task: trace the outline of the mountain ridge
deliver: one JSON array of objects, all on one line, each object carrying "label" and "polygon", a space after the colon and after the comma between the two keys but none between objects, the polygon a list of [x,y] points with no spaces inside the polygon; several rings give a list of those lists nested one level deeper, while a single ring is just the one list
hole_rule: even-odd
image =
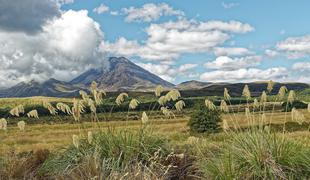
[{"label": "mountain ridge", "polygon": [[[227,88],[233,96],[241,95],[244,85],[247,84],[255,97],[264,90],[266,90],[267,85],[267,81],[243,83],[218,83],[197,81],[197,80],[186,81],[176,85],[166,81],[135,64],[129,60],[123,57],[112,57],[108,59],[109,66],[105,68],[91,68],[68,82],[62,81],[52,78],[40,83],[33,80],[19,83],[12,87],[0,90],[0,97],[23,97],[40,96],[63,97],[71,97],[78,96],[80,90],[88,91],[89,86],[92,81],[97,81],[98,87],[110,92],[125,91],[148,92],[153,91],[157,85],[162,85],[166,91],[173,88],[180,90],[184,94],[196,96],[222,95],[224,88]],[[304,83],[293,83],[295,82],[281,83],[275,82],[275,87],[273,93],[274,95],[281,85],[286,85],[289,90],[301,90],[309,88],[309,85]]]}]

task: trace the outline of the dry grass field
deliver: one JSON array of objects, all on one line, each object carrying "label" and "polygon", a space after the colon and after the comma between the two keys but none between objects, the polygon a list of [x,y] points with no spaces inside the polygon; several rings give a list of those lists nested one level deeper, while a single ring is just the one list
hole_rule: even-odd
[{"label": "dry grass field", "polygon": [[[103,122],[97,123],[85,122],[81,124],[71,124],[67,123],[61,124],[44,124],[26,125],[25,131],[20,131],[17,127],[11,126],[8,131],[0,131],[0,150],[1,154],[6,153],[13,150],[17,152],[21,152],[34,151],[38,149],[48,149],[52,151],[56,151],[72,143],[72,134],[81,134],[82,136],[86,136],[88,131],[93,131],[105,129],[121,129],[136,130],[141,127],[141,121],[110,121],[108,122]],[[192,136],[187,125],[189,118],[187,116],[182,118],[168,119],[159,118],[155,119],[150,119],[152,130],[157,134],[166,137],[176,144],[183,144],[187,142],[188,137]],[[289,124],[288,132],[286,136],[293,139],[300,140],[305,143],[310,144],[310,134],[309,130],[310,126],[310,113],[306,110],[302,111],[308,121],[305,122],[301,125],[295,122],[291,122],[291,114],[287,112],[287,124]],[[234,124],[238,124],[242,128],[246,128],[250,125],[244,113],[239,113],[237,114],[226,114],[222,115],[222,118],[227,120],[230,127],[234,129]],[[270,113],[270,112],[266,114],[267,124],[270,118],[273,126],[277,131],[281,132],[285,117],[285,112],[280,112]],[[224,132],[210,135],[203,135],[210,144],[215,143],[229,137]],[[261,115],[258,114],[254,115],[254,124],[258,123],[260,116]]]}]

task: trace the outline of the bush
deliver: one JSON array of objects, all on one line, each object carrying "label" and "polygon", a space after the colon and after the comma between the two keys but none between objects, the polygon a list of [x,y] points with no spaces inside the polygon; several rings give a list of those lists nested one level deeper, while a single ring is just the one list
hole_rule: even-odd
[{"label": "bush", "polygon": [[219,131],[220,129],[220,124],[219,124],[221,121],[220,112],[217,110],[211,110],[203,106],[198,106],[194,111],[188,123],[188,125],[190,128],[192,132],[203,133],[214,133]]},{"label": "bush", "polygon": [[288,103],[287,105],[287,102],[284,102],[282,105],[283,112],[285,112],[287,109],[287,112],[289,112],[294,108],[299,109],[303,109],[307,108],[308,105],[305,103],[300,101],[297,101],[293,102],[293,104]]},{"label": "bush", "polygon": [[280,136],[259,130],[252,130],[247,132],[231,135],[232,139],[226,142],[223,146],[213,153],[213,157],[202,157],[206,158],[200,162],[200,166],[207,179],[310,179],[310,147],[288,139],[284,136]]}]

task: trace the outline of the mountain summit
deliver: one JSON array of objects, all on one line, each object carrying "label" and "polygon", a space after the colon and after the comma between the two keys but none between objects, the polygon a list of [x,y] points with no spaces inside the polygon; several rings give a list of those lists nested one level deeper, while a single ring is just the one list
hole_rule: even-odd
[{"label": "mountain summit", "polygon": [[162,85],[163,87],[168,89],[174,87],[173,84],[166,81],[144,69],[123,57],[112,57],[108,59],[109,67],[105,68],[95,69],[91,69],[82,74],[74,79],[69,83],[74,84],[78,84],[86,86],[89,86],[92,81],[98,82],[98,87],[104,89],[108,91],[117,91],[121,90],[136,91],[136,90],[143,91],[147,91],[152,90],[158,85]]}]

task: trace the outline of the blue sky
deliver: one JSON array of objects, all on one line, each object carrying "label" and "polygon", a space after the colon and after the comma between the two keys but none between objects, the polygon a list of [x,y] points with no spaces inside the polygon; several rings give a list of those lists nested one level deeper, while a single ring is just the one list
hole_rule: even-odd
[{"label": "blue sky", "polygon": [[[42,11],[29,7],[37,17],[35,22],[27,10],[27,6],[23,6],[25,10],[25,18],[15,23],[0,21],[0,36],[14,36],[9,43],[2,41],[3,47],[15,46],[15,51],[0,50],[1,61],[9,65],[0,74],[4,74],[2,86],[6,85],[5,79],[10,79],[17,82],[30,79],[44,80],[48,77],[53,77],[63,80],[68,80],[89,68],[99,66],[108,56],[124,56],[146,69],[168,81],[175,83],[194,79],[202,81],[225,82],[247,82],[265,80],[310,82],[310,64],[309,60],[310,50],[310,18],[310,1],[302,0],[297,1],[281,0],[266,0],[254,1],[242,0],[228,1],[204,0],[184,1],[169,0],[163,1],[150,1],[140,0],[136,1],[120,0],[25,0],[45,7],[50,6],[49,10]],[[8,2],[1,7],[7,7],[7,11],[0,13],[0,16],[13,17],[17,15],[23,15],[23,12],[12,12],[11,7]],[[24,46],[45,40],[42,46],[29,49]],[[26,70],[22,67],[34,65],[31,70]],[[48,50],[40,47],[48,47]],[[11,63],[15,61],[19,63]]]}]

